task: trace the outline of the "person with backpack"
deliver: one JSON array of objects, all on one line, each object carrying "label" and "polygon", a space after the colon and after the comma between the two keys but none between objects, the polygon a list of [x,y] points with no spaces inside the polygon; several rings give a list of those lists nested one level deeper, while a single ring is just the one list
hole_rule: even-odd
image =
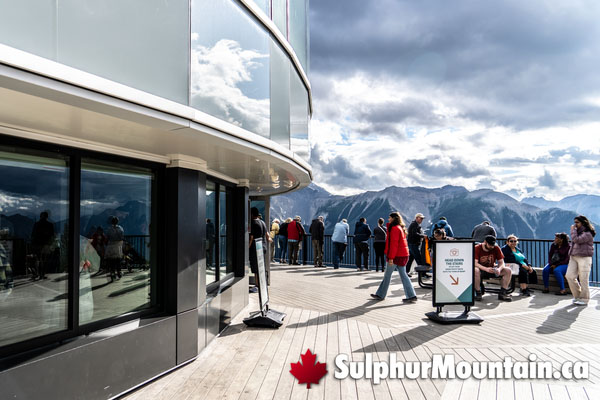
[{"label": "person with backpack", "polygon": [[[361,217],[355,226],[354,238],[355,252],[356,250],[355,257],[356,266],[358,271],[369,270],[368,262],[369,256],[369,239],[371,235],[371,230],[364,217]],[[362,265],[361,262],[361,255],[362,257]]]},{"label": "person with backpack", "polygon": [[434,224],[433,224],[430,230],[430,236],[433,236],[434,231],[437,229],[443,229],[445,232],[447,237],[454,237],[453,231],[451,226],[450,225],[447,221],[446,217],[443,216],[439,218],[439,220]]}]

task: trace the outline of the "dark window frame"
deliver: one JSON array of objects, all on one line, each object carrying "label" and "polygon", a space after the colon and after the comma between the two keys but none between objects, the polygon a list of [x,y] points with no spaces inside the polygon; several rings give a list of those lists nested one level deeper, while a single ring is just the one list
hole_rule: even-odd
[{"label": "dark window frame", "polygon": [[[215,187],[215,231],[216,237],[213,255],[215,267],[215,281],[206,284],[206,292],[208,295],[215,294],[220,290],[224,282],[230,281],[234,276],[233,256],[231,261],[232,263],[230,272],[226,272],[224,276],[221,276],[220,269],[221,258],[220,249],[220,203],[222,190],[226,191],[228,195],[226,200],[227,218],[231,219],[233,216],[232,212],[233,206],[234,185],[224,180],[211,176],[207,175],[205,180],[214,183]],[[227,225],[227,242],[229,246],[233,246],[233,236],[232,238],[233,220],[231,226]]]},{"label": "dark window frame", "polygon": [[[155,162],[57,144],[21,138],[0,133],[0,145],[44,152],[50,155],[55,154],[66,158],[69,170],[68,206],[70,227],[68,249],[68,263],[69,278],[67,286],[67,329],[10,344],[0,347],[0,358],[7,358],[45,347],[51,347],[86,334],[140,318],[167,316],[166,307],[166,275],[165,220],[164,216],[166,202],[165,177],[166,165]],[[150,169],[156,178],[152,190],[152,218],[156,217],[151,232],[153,249],[156,253],[156,265],[157,297],[155,306],[144,310],[135,311],[83,325],[79,324],[79,233],[81,170],[81,158],[115,163]],[[0,360],[0,370],[2,367],[4,360]]]}]

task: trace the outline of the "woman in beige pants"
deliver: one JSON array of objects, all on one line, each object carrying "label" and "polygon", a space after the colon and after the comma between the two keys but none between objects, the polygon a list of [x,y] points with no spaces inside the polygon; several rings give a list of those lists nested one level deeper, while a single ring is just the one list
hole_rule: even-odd
[{"label": "woman in beige pants", "polygon": [[574,297],[573,304],[585,306],[588,304],[590,295],[588,286],[589,278],[592,262],[592,257],[594,250],[594,237],[596,233],[594,228],[585,216],[580,215],[574,218],[574,225],[571,226],[571,237],[572,245],[569,253],[570,259],[565,277],[566,277],[571,291]]}]

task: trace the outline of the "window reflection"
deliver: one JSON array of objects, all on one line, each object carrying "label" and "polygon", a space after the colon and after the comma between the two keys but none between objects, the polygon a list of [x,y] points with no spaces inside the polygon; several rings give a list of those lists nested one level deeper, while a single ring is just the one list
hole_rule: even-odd
[{"label": "window reflection", "polygon": [[221,190],[219,194],[219,201],[220,205],[219,210],[220,238],[219,246],[220,252],[220,257],[219,261],[220,269],[220,279],[224,278],[227,273],[232,272],[233,268],[232,259],[232,240],[230,236],[232,231],[230,217],[231,219],[231,214],[228,209],[229,203],[229,192],[225,187],[221,186]]},{"label": "window reflection", "polygon": [[309,160],[310,156],[309,131],[308,117],[309,111],[308,98],[308,94],[307,90],[295,69],[292,68],[290,75],[290,124],[291,150],[305,160]]},{"label": "window reflection", "polygon": [[289,41],[297,55],[304,70],[308,73],[309,61],[308,18],[308,0],[289,0]]},{"label": "window reflection", "polygon": [[207,285],[216,281],[217,280],[216,267],[216,256],[215,252],[216,248],[216,232],[215,224],[217,220],[216,217],[216,187],[215,182],[207,181],[206,186],[206,240],[205,244],[206,252],[206,283]]},{"label": "window reflection", "polygon": [[79,319],[82,324],[116,316],[133,311],[138,311],[154,305],[157,293],[150,288],[156,271],[151,248],[152,196],[154,177],[151,171],[120,165],[84,160],[82,164],[81,177],[80,253],[79,278],[80,293],[79,300]]},{"label": "window reflection", "polygon": [[195,108],[265,137],[269,137],[270,100],[269,95],[269,35],[234,2],[229,0],[193,0],[191,24],[192,31],[191,52],[191,105]]},{"label": "window reflection", "polygon": [[11,147],[0,147],[0,234],[0,346],[67,329],[68,303],[67,299],[68,269],[68,181],[69,171],[66,159],[42,153]]}]

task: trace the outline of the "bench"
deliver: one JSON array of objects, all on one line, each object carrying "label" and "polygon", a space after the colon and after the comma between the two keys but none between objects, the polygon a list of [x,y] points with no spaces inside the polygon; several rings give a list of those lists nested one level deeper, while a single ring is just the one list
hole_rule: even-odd
[{"label": "bench", "polygon": [[417,265],[414,269],[414,271],[418,273],[418,283],[421,288],[430,289],[434,288],[433,287],[433,283],[431,282],[424,282],[423,279],[425,278],[425,274],[432,271],[432,267],[428,265]]}]

